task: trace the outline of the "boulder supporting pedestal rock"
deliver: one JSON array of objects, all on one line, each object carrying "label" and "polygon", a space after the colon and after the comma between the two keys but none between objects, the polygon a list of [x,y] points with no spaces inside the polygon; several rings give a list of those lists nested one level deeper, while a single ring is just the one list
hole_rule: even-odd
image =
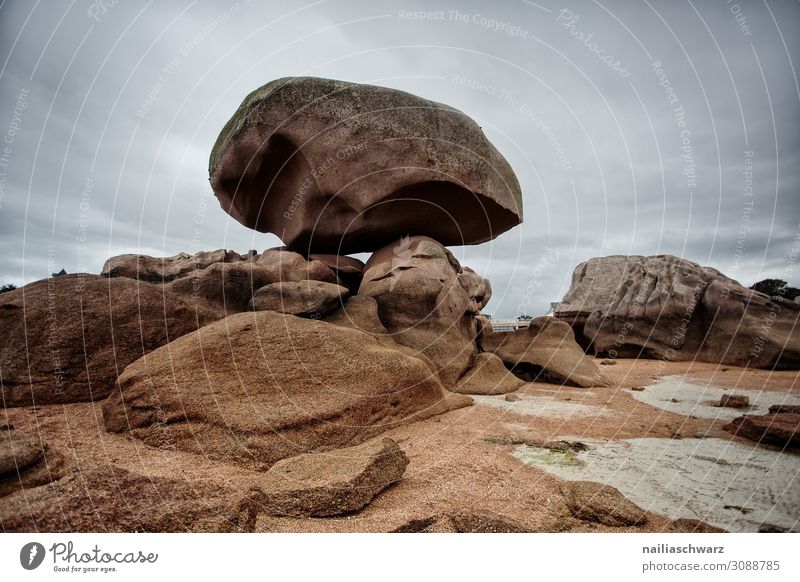
[{"label": "boulder supporting pedestal rock", "polygon": [[320,318],[338,309],[342,302],[349,294],[348,289],[335,284],[318,281],[302,281],[298,282],[287,282],[273,283],[260,288],[254,293],[249,308],[254,311],[265,311],[269,310],[287,314],[307,317]]},{"label": "boulder supporting pedestal rock", "polygon": [[478,333],[477,310],[488,302],[492,294],[489,283],[470,270],[464,270],[452,254],[438,242],[426,237],[405,237],[400,240],[374,253],[366,264],[358,294],[372,297],[377,301],[380,320],[396,342],[419,351],[430,359],[437,368],[442,382],[447,389],[454,386],[470,365],[473,355],[477,352],[475,343]]}]

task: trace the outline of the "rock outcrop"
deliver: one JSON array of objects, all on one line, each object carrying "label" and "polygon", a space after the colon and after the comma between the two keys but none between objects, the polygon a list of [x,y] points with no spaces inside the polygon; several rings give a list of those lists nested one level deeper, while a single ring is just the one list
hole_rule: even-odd
[{"label": "rock outcrop", "polygon": [[430,359],[438,370],[442,383],[448,388],[454,386],[468,368],[475,353],[478,324],[474,315],[491,297],[491,288],[487,282],[470,270],[464,270],[452,254],[441,244],[427,237],[406,237],[374,253],[367,262],[358,294],[372,297],[377,301],[380,320],[396,342],[419,351]]},{"label": "rock outcrop", "polygon": [[204,269],[213,264],[220,263],[232,263],[250,259],[253,255],[249,254],[244,257],[233,251],[222,249],[212,251],[201,251],[193,255],[182,253],[169,257],[154,257],[146,255],[128,254],[120,255],[107,259],[100,275],[108,277],[125,277],[155,283],[166,283],[187,275],[193,271]]},{"label": "rock outcrop", "polygon": [[594,522],[613,527],[621,527],[641,525],[647,522],[647,513],[641,508],[629,500],[615,488],[611,486],[589,481],[569,481],[564,484],[561,489],[566,504],[573,516],[582,521]]},{"label": "rock outcrop", "polygon": [[102,406],[106,429],[112,432],[128,433],[150,445],[191,451],[213,459],[222,459],[257,468],[266,468],[281,459],[309,452],[322,452],[361,442],[403,422],[424,418],[471,403],[469,397],[446,393],[426,363],[361,332],[322,322],[267,311],[236,314],[176,340],[128,366],[118,379],[119,388]]},{"label": "rock outcrop", "polygon": [[184,480],[140,475],[109,465],[100,465],[81,469],[47,485],[17,492],[4,498],[0,504],[0,528],[6,532],[235,532],[252,531],[256,516],[249,507],[246,496],[214,484],[188,483]]},{"label": "rock outcrop", "polygon": [[736,418],[722,428],[735,435],[757,442],[779,447],[783,449],[800,449],[800,411],[790,412],[783,412],[778,408],[771,408],[769,414],[761,415],[744,415]]},{"label": "rock outcrop", "polygon": [[0,295],[0,363],[3,397],[6,406],[79,402],[104,399],[113,389],[118,374],[125,366],[165,343],[219,318],[219,314],[204,306],[192,305],[181,296],[157,285],[121,277],[109,279],[95,275],[80,274],[42,280]]},{"label": "rock outcrop", "polygon": [[331,283],[316,281],[303,281],[301,282],[287,282],[273,283],[260,288],[254,293],[250,303],[250,309],[254,311],[264,311],[269,310],[287,314],[314,318],[318,319],[336,310],[350,293],[347,288]]},{"label": "rock outcrop", "polygon": [[338,515],[359,510],[365,506],[380,492],[401,479],[409,461],[402,449],[391,438],[378,438],[357,446],[340,449],[325,453],[304,454],[279,461],[273,465],[253,487],[254,491],[252,498],[256,507],[273,515],[283,515],[299,517],[318,517]]},{"label": "rock outcrop", "polygon": [[209,166],[211,185],[224,210],[250,229],[277,234],[289,248],[305,252],[346,254],[375,250],[407,234],[431,236],[445,245],[475,244],[491,240],[522,221],[522,200],[519,184],[511,168],[474,121],[456,109],[394,89],[309,77],[277,79],[249,94],[221,132],[211,154]]},{"label": "rock outcrop", "polygon": [[486,352],[475,355],[469,369],[451,390],[455,392],[467,394],[507,394],[515,391],[524,386],[525,382],[509,372],[502,360],[493,353]]},{"label": "rock outcrop", "polygon": [[569,325],[549,317],[540,317],[532,320],[528,327],[509,332],[492,332],[483,334],[479,342],[482,351],[495,354],[516,374],[526,380],[532,381],[536,380],[559,383],[568,383],[582,387],[602,386],[607,384],[598,366],[587,356],[576,342],[573,332]]},{"label": "rock outcrop", "polygon": [[713,269],[671,255],[649,256],[615,256],[591,259],[576,267],[570,290],[554,312],[555,317],[571,324],[584,348],[596,354],[629,357],[643,356],[668,360],[696,360],[742,366],[776,369],[800,369],[800,304],[775,298],[747,289]]}]

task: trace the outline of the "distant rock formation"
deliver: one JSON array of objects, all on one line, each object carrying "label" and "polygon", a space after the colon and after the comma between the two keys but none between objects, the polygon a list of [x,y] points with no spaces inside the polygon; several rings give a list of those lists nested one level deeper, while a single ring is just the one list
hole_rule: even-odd
[{"label": "distant rock formation", "polygon": [[209,159],[210,183],[224,210],[248,228],[277,234],[289,248],[303,252],[347,254],[378,249],[407,234],[430,236],[445,245],[475,244],[491,240],[522,221],[522,199],[519,184],[510,166],[472,119],[456,109],[394,89],[311,77],[295,77],[274,80],[248,95],[220,134]]},{"label": "distant rock formation", "polygon": [[579,342],[590,353],[614,357],[648,357],[669,360],[694,360],[770,369],[800,369],[800,305],[747,289],[714,269],[669,255],[653,256],[614,256],[592,259],[579,265],[574,272],[570,290],[554,311],[555,317],[572,325]]}]

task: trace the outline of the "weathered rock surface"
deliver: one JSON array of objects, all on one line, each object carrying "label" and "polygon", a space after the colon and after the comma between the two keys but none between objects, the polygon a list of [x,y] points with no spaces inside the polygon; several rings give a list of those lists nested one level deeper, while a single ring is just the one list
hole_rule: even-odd
[{"label": "weathered rock surface", "polygon": [[679,531],[685,533],[727,533],[727,531],[721,528],[709,524],[700,520],[688,518],[679,518],[672,522],[674,528]]},{"label": "weathered rock surface", "polygon": [[220,317],[205,306],[193,306],[182,297],[159,286],[122,277],[110,279],[94,275],[80,274],[42,280],[0,295],[0,365],[5,406],[78,402],[103,399],[111,392],[118,374],[125,366],[154,349]]},{"label": "weathered rock surface", "polygon": [[274,311],[287,314],[308,317],[320,318],[336,310],[350,293],[347,288],[332,283],[309,281],[273,283],[260,288],[254,293],[249,308],[254,311]]},{"label": "weathered rock surface", "polygon": [[490,285],[472,271],[464,271],[453,255],[438,242],[426,237],[406,237],[374,253],[367,262],[358,294],[372,297],[377,301],[380,320],[397,343],[413,348],[428,357],[436,367],[446,388],[453,387],[469,366],[476,351],[475,343],[478,325],[474,316],[478,308],[488,302],[491,295]]},{"label": "weathered rock surface", "polygon": [[486,352],[475,355],[470,368],[451,391],[466,394],[506,394],[520,389],[525,383],[508,370],[501,359],[494,354]]},{"label": "weathered rock surface", "polygon": [[224,249],[220,249],[213,251],[201,251],[193,255],[182,253],[169,257],[155,257],[144,255],[128,254],[118,255],[107,260],[100,275],[108,277],[125,277],[155,283],[165,283],[186,275],[196,270],[202,270],[215,263],[234,263],[251,258],[248,254],[243,257],[236,252]]},{"label": "weathered rock surface", "polygon": [[745,395],[723,394],[720,399],[719,404],[720,407],[738,408],[747,408],[749,405],[749,397]]},{"label": "weathered rock surface", "polygon": [[250,509],[245,496],[215,484],[189,483],[183,480],[144,476],[119,468],[101,465],[81,469],[44,486],[23,490],[3,498],[0,508],[0,529],[6,532],[201,532],[251,531],[255,521],[255,515]]},{"label": "weathered rock surface", "polygon": [[19,473],[42,458],[43,454],[43,445],[38,439],[31,435],[12,430],[1,430],[0,435],[0,478]]},{"label": "weathered rock surface", "polygon": [[0,430],[0,497],[4,497],[21,489],[27,489],[45,484],[63,477],[66,464],[63,455],[53,450],[34,435],[14,430]]},{"label": "weathered rock surface", "polygon": [[778,412],[764,415],[746,415],[736,418],[722,428],[735,435],[743,437],[753,441],[789,449],[800,449],[800,412]]},{"label": "weathered rock surface", "polygon": [[524,533],[532,531],[509,518],[490,511],[482,510],[463,510],[448,514],[443,514],[412,520],[392,531],[392,533]]},{"label": "weathered rock surface", "polygon": [[392,484],[400,480],[409,462],[407,457],[395,441],[389,438],[378,438],[357,446],[339,449],[325,453],[304,454],[279,461],[272,466],[254,486],[254,501],[256,505],[272,515],[284,515],[300,517],[329,516],[357,511],[365,506],[378,494]]},{"label": "weathered rock surface", "polygon": [[647,515],[645,511],[629,500],[615,488],[611,486],[588,481],[569,481],[562,486],[561,491],[567,505],[574,517],[583,521],[600,523],[612,527],[620,527],[641,525],[647,522]]},{"label": "weathered rock surface", "polygon": [[591,358],[587,357],[575,340],[573,332],[569,325],[549,317],[540,317],[531,320],[529,327],[510,332],[493,332],[483,335],[478,342],[482,350],[496,355],[517,374],[527,380],[537,380],[555,382],[566,382],[582,387],[601,386],[607,384],[599,368]]},{"label": "weathered rock surface", "polygon": [[362,331],[395,344],[379,317],[378,304],[374,298],[364,295],[355,295],[346,299],[341,308],[325,318],[326,322]]},{"label": "weathered rock surface", "polygon": [[642,356],[675,360],[696,360],[752,367],[787,369],[800,369],[800,304],[784,301],[747,289],[713,269],[669,255],[651,256],[615,256],[591,259],[576,267],[570,290],[555,310],[556,317],[571,324],[584,348],[595,353],[626,357]]},{"label": "weathered rock surface", "polygon": [[250,93],[221,132],[211,154],[209,166],[211,184],[224,210],[247,227],[279,235],[287,246],[307,252],[346,254],[377,249],[407,234],[431,236],[446,245],[475,244],[493,239],[522,221],[522,200],[518,181],[505,159],[490,143],[476,123],[458,110],[394,89],[309,77],[278,79]]},{"label": "weathered rock surface", "polygon": [[425,363],[361,332],[336,325],[266,311],[237,314],[178,339],[128,366],[118,379],[119,389],[103,405],[104,424],[110,432],[126,432],[150,445],[192,451],[213,459],[228,459],[245,466],[265,468],[279,460],[307,452],[321,452],[361,442],[403,422],[427,417],[471,403],[469,397],[446,393]]}]

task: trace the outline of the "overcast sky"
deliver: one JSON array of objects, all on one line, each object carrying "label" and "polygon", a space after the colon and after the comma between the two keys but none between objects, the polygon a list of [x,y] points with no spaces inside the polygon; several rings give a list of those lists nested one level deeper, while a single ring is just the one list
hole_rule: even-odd
[{"label": "overcast sky", "polygon": [[126,0],[44,2],[20,0],[0,4],[0,282],[26,283],[58,270],[99,272],[106,257],[122,253],[165,255],[226,247],[242,252],[280,245],[278,238],[247,229],[222,211],[208,186],[208,155],[220,130],[247,92],[275,78],[296,75],[320,76],[398,88],[459,108],[477,121],[514,168],[524,193],[525,223],[487,244],[452,249],[463,262],[491,279],[495,294],[486,311],[497,317],[542,313],[567,290],[574,266],[590,257],[614,254],[675,254],[718,269],[747,285],[768,276],[800,283],[796,237],[800,236],[800,94],[795,66],[800,62],[800,4],[796,1],[611,1],[397,2],[338,0],[312,2],[134,2]]}]

